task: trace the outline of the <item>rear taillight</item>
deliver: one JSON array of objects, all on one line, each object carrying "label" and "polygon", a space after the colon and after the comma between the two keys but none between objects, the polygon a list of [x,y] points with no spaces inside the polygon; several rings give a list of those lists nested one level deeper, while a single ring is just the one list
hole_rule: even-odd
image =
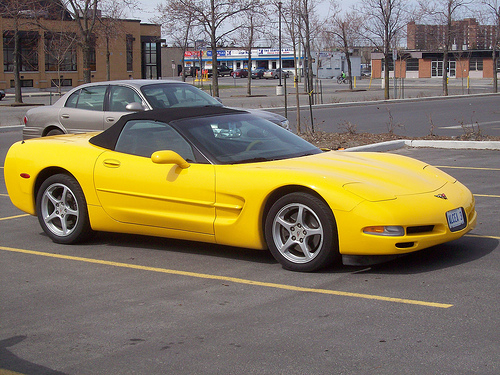
[{"label": "rear taillight", "polygon": [[24,116],[23,121],[26,126],[28,121],[28,120],[27,116]]}]

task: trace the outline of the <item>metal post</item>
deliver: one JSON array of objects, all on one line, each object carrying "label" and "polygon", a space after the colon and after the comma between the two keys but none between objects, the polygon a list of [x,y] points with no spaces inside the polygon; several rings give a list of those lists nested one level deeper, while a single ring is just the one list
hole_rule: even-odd
[{"label": "metal post", "polygon": [[279,86],[282,86],[282,54],[281,47],[282,37],[281,32],[282,34],[281,25],[281,15],[282,1],[278,2],[279,16],[279,75],[278,73],[279,79]]}]

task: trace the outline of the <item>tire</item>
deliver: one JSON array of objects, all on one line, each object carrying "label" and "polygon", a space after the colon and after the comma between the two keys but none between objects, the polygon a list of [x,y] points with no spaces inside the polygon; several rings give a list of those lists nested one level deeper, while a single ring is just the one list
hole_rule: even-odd
[{"label": "tire", "polygon": [[82,241],[89,237],[92,232],[89,220],[87,205],[83,191],[77,181],[71,176],[64,174],[58,174],[50,177],[43,182],[38,192],[36,199],[36,206],[38,219],[41,226],[44,231],[54,242],[62,244],[70,244]]},{"label": "tire", "polygon": [[306,193],[298,192],[286,195],[277,200],[270,209],[265,221],[265,238],[269,249],[274,257],[284,268],[292,271],[309,272],[316,271],[333,263],[339,259],[337,227],[331,210],[321,199]]},{"label": "tire", "polygon": [[51,129],[46,135],[46,136],[61,135],[65,133],[59,129]]}]

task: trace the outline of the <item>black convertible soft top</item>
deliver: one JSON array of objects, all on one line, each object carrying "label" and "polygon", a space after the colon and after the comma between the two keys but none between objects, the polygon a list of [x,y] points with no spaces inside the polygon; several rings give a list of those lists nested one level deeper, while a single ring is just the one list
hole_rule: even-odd
[{"label": "black convertible soft top", "polygon": [[209,106],[207,107],[191,107],[159,109],[132,113],[121,117],[114,125],[90,139],[89,142],[94,145],[108,149],[114,150],[118,138],[123,128],[128,121],[133,120],[149,120],[163,122],[167,123],[176,120],[188,118],[216,116],[225,114],[248,113],[244,111],[223,107]]}]

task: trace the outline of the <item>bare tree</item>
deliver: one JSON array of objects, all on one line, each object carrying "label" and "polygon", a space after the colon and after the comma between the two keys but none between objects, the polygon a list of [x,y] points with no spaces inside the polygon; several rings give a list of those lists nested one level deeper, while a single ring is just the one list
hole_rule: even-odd
[{"label": "bare tree", "polygon": [[70,11],[79,31],[79,44],[82,49],[83,57],[83,81],[86,83],[91,82],[91,55],[94,44],[94,33],[98,20],[99,13],[98,6],[101,0],[67,0],[68,10]]},{"label": "bare tree", "polygon": [[365,21],[363,27],[364,37],[383,52],[384,56],[384,78],[385,88],[384,93],[385,99],[389,99],[389,63],[392,58],[392,50],[397,47],[398,38],[406,26],[411,15],[411,11],[407,0],[364,0],[360,10],[365,17]]},{"label": "bare tree", "polygon": [[444,26],[444,33],[438,42],[443,52],[443,74],[442,81],[443,95],[448,96],[448,76],[449,54],[453,40],[453,21],[459,11],[463,8],[467,7],[471,2],[471,0],[419,0],[419,4],[423,14],[427,15],[436,24]]},{"label": "bare tree", "polygon": [[[299,22],[298,25],[298,29],[303,46],[306,61],[305,72],[305,88],[306,92],[311,92],[313,89],[313,75],[312,64],[313,60],[312,55],[312,42],[313,28],[312,23],[315,16],[315,9],[318,3],[314,0],[298,0],[296,9]],[[311,101],[313,97],[310,95]]]},{"label": "bare tree", "polygon": [[[238,33],[238,39],[243,41],[248,52],[247,59],[247,64],[249,72],[247,79],[247,95],[252,96],[251,88],[252,72],[252,49],[256,40],[265,33],[266,25],[265,17],[267,13],[265,9],[264,4],[260,4],[259,9],[259,13],[256,13],[254,8],[243,13],[242,25]],[[259,5],[257,2],[256,5]]]},{"label": "bare tree", "polygon": [[121,20],[126,17],[126,13],[128,9],[135,9],[135,4],[128,2],[128,0],[117,1],[111,0],[101,0],[100,5],[100,11],[101,9],[95,31],[97,35],[105,40],[106,54],[106,76],[108,81],[111,80],[110,44],[126,34],[126,32],[122,25]]},{"label": "bare tree", "polygon": [[493,70],[493,92],[498,93],[498,52],[500,41],[500,0],[481,0],[481,2],[485,8],[490,18],[494,20],[494,28],[492,38],[492,48]]},{"label": "bare tree", "polygon": [[229,34],[241,27],[240,23],[235,25],[231,23],[237,15],[254,7],[257,0],[166,0],[167,4],[170,3],[177,8],[183,8],[193,16],[193,18],[203,29],[210,41],[210,48],[212,52],[212,65],[213,69],[212,82],[214,96],[219,97],[218,77],[216,73],[217,65],[217,48],[220,42]]},{"label": "bare tree", "polygon": [[76,68],[76,60],[74,50],[77,43],[77,38],[75,33],[60,31],[46,31],[44,37],[45,66],[45,70],[50,75],[51,73],[56,74],[56,77],[52,79],[53,84],[57,87],[58,93],[61,94],[61,87],[62,83],[61,76],[62,71],[70,71]]},{"label": "bare tree", "polygon": [[15,99],[15,103],[22,103],[23,101],[22,97],[20,73],[22,64],[27,62],[21,51],[21,35],[23,26],[30,24],[35,24],[36,18],[40,16],[40,7],[38,3],[31,0],[6,0],[1,2],[0,3],[0,17],[7,19],[9,21],[7,24],[11,29],[10,31],[4,34],[9,42],[13,42],[14,46],[12,56],[12,66],[14,77]]},{"label": "bare tree", "polygon": [[354,47],[360,39],[359,31],[363,21],[358,12],[352,11],[347,11],[343,13],[339,12],[337,6],[334,10],[334,15],[327,24],[324,32],[329,36],[329,35],[333,36],[333,40],[331,40],[333,46],[337,46],[344,54],[346,58],[348,69],[348,75],[351,79],[349,81],[350,89],[353,90],[351,55]]},{"label": "bare tree", "polygon": [[185,67],[185,54],[191,42],[194,45],[195,40],[199,39],[200,32],[198,30],[199,28],[193,14],[177,1],[173,2],[171,1],[162,4],[158,4],[156,8],[158,15],[157,17],[153,18],[153,21],[162,25],[166,36],[173,42],[174,46],[178,47],[182,49],[182,56],[181,61],[182,71],[181,73],[183,82],[186,80]]},{"label": "bare tree", "polygon": [[300,37],[299,33],[297,3],[295,0],[289,0],[289,3],[284,6],[282,10],[284,20],[293,49],[294,61],[294,80],[296,104],[296,114],[297,134],[300,134],[302,130],[301,128],[300,105],[299,82],[299,77],[300,73],[298,63],[298,52],[300,41]]}]

